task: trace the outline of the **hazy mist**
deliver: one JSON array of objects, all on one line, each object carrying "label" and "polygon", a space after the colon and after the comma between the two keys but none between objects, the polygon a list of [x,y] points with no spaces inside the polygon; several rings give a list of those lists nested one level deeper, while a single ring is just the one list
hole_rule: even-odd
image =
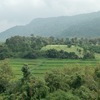
[{"label": "hazy mist", "polygon": [[6,29],[16,25],[25,24],[29,23],[32,19],[42,17],[48,17],[63,16],[74,15],[78,14],[83,13],[95,12],[100,10],[100,0],[0,0],[0,32],[6,30]]}]

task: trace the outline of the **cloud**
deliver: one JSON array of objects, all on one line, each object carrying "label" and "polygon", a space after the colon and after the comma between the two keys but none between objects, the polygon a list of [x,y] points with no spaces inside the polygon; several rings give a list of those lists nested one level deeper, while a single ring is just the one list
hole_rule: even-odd
[{"label": "cloud", "polygon": [[20,24],[16,22],[10,22],[6,20],[1,20],[0,23],[0,30],[1,32],[5,30],[6,29],[8,29],[16,25],[17,24],[18,25],[22,24],[20,22]]},{"label": "cloud", "polygon": [[[74,15],[76,14],[85,13],[99,11],[100,9],[100,0],[0,0],[0,31],[6,29],[7,29],[8,26],[12,26],[18,24],[24,24],[28,23],[33,19],[39,17],[50,17],[59,16]],[[1,27],[2,25],[3,27],[3,28]]]}]

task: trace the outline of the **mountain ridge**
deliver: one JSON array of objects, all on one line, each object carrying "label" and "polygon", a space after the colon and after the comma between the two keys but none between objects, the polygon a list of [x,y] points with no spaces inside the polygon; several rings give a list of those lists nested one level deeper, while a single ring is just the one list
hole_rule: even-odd
[{"label": "mountain ridge", "polygon": [[99,30],[100,23],[99,25],[100,19],[100,11],[98,12],[89,13],[85,14],[81,14],[72,16],[63,16],[55,17],[43,18],[39,18],[33,19],[30,23],[25,25],[15,26],[11,28],[7,29],[7,30],[0,33],[0,40],[5,40],[10,37],[13,36],[17,35],[24,36],[28,36],[32,34],[36,35],[37,36],[46,36],[63,37],[88,37],[88,38],[90,37],[92,33],[94,33],[93,37],[97,37],[100,36],[100,28]]}]

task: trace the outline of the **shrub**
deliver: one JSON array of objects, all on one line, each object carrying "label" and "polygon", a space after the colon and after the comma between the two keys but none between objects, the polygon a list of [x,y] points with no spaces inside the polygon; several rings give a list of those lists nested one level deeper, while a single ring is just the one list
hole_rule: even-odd
[{"label": "shrub", "polygon": [[90,52],[86,52],[83,57],[83,59],[94,59],[95,58],[94,53]]},{"label": "shrub", "polygon": [[79,98],[71,93],[67,93],[61,90],[57,90],[59,91],[55,91],[54,93],[49,94],[46,98],[46,100],[81,100]]}]

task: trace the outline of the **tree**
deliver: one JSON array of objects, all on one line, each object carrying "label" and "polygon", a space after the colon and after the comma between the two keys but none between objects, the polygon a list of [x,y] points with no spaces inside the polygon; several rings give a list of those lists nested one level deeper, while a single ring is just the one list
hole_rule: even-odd
[{"label": "tree", "polygon": [[25,64],[22,68],[22,70],[21,70],[23,73],[23,77],[19,80],[11,85],[11,86],[8,92],[7,91],[8,97],[7,95],[6,100],[41,100],[41,99],[46,97],[48,93],[48,87],[44,84],[46,83],[32,76],[32,74],[30,72],[28,65]]},{"label": "tree", "polygon": [[58,58],[58,51],[54,49],[49,49],[51,50],[47,50],[46,54],[48,58]]},{"label": "tree", "polygon": [[24,54],[23,58],[34,59],[36,59],[38,56],[39,55],[40,57],[39,52],[40,51],[36,52],[38,51],[31,51],[27,52],[26,54]]},{"label": "tree", "polygon": [[30,51],[31,47],[30,46],[30,38],[26,37],[22,36],[24,37],[19,36],[15,36],[13,37],[12,37],[6,40],[5,44],[7,45],[10,50],[12,50],[12,52],[21,52]]},{"label": "tree", "polygon": [[0,93],[1,93],[5,92],[8,87],[10,83],[11,78],[12,80],[13,74],[12,70],[9,65],[5,60],[0,66]]},{"label": "tree", "polygon": [[84,86],[80,86],[82,87],[76,89],[74,92],[74,94],[78,96],[80,99],[81,100],[97,100],[97,98],[92,95],[94,95],[90,89]]},{"label": "tree", "polygon": [[84,81],[84,77],[83,76],[79,74],[74,74],[76,75],[71,76],[71,79],[70,84],[71,88],[76,88],[74,89],[78,88],[83,85]]},{"label": "tree", "polygon": [[0,48],[0,60],[5,60],[3,59],[8,58],[12,56],[12,53],[11,52],[6,45],[1,45]]},{"label": "tree", "polygon": [[70,93],[67,93],[61,90],[58,90],[50,94],[46,97],[46,100],[80,100],[78,97],[69,92]]},{"label": "tree", "polygon": [[83,57],[83,59],[95,59],[95,56],[93,52],[86,52]]},{"label": "tree", "polygon": [[23,80],[24,78],[25,80],[29,78],[30,74],[29,68],[27,64],[23,64],[25,65],[22,67],[23,76]]}]

